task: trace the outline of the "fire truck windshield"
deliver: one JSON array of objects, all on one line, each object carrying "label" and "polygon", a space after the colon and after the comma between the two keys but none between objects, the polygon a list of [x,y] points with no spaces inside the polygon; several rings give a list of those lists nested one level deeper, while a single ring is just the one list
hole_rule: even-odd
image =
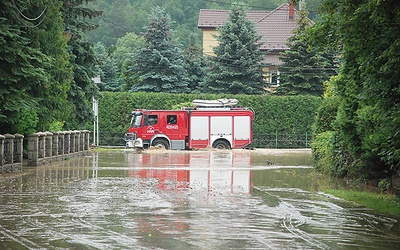
[{"label": "fire truck windshield", "polygon": [[141,113],[139,114],[134,114],[132,117],[131,123],[131,127],[140,127],[141,125],[142,117],[143,117]]}]

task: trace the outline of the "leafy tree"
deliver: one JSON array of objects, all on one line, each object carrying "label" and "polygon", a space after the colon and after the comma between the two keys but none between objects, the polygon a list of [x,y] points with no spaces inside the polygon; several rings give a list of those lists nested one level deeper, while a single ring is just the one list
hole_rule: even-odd
[{"label": "leafy tree", "polygon": [[124,36],[118,39],[117,43],[115,44],[115,48],[113,52],[112,51],[112,56],[116,62],[118,67],[121,68],[132,56],[131,54],[133,53],[143,46],[144,42],[143,37],[139,36],[132,32],[131,32],[129,33],[128,33]]},{"label": "leafy tree", "polygon": [[290,49],[285,51],[280,54],[280,58],[284,64],[280,69],[283,71],[280,77],[280,86],[277,88],[276,93],[282,95],[290,95],[309,94],[317,96],[322,96],[323,92],[323,82],[329,79],[329,74],[334,73],[332,64],[333,58],[330,54],[317,51],[317,49],[310,46],[307,37],[306,33],[312,22],[308,18],[308,12],[303,4],[302,10],[298,12],[300,17],[297,19],[298,27],[293,32],[295,35],[289,38],[287,44]]},{"label": "leafy tree", "polygon": [[131,4],[129,0],[103,0],[89,3],[88,7],[95,9],[101,9],[104,13],[99,17],[94,17],[93,21],[97,23],[99,27],[98,29],[88,31],[87,34],[89,41],[94,43],[101,42],[107,47],[109,47],[115,44],[119,38],[124,36],[127,32],[131,32],[135,31],[138,32],[143,25],[139,26],[139,28],[135,27],[136,23],[135,22],[137,18],[135,14],[136,10]]},{"label": "leafy tree", "polygon": [[119,38],[115,46],[115,50],[112,53],[112,58],[116,61],[117,66],[120,70],[120,78],[122,89],[126,91],[130,90],[136,82],[134,81],[132,75],[134,74],[128,72],[128,68],[132,66],[134,62],[132,59],[133,53],[138,51],[143,45],[144,41],[143,37],[138,37],[135,33],[131,32],[120,38]]},{"label": "leafy tree", "polygon": [[94,45],[94,48],[98,64],[96,65],[95,70],[96,74],[101,77],[101,82],[98,86],[101,91],[111,91],[113,92],[122,90],[122,87],[120,83],[119,72],[116,63],[110,55],[103,44],[99,42]]},{"label": "leafy tree", "polygon": [[262,69],[263,63],[263,53],[260,49],[261,45],[260,43],[261,37],[255,29],[255,24],[245,18],[245,9],[243,5],[233,5],[228,19],[222,27],[218,29],[219,35],[215,37],[219,42],[218,46],[214,47],[214,52],[217,56],[211,59],[211,65],[207,79],[203,85],[204,91],[212,93],[247,94],[262,94],[265,83]]},{"label": "leafy tree", "polygon": [[367,178],[383,178],[397,175],[400,168],[400,107],[399,103],[400,97],[399,85],[400,73],[398,66],[400,62],[400,28],[397,24],[400,19],[400,7],[397,0],[380,1],[368,0],[347,1],[341,0],[325,0],[322,6],[324,14],[322,21],[313,28],[315,42],[324,47],[336,48],[342,51],[343,65],[341,71],[341,80],[334,82],[334,87],[341,99],[333,129],[337,139],[333,145],[335,153],[334,157],[329,159],[330,166],[337,166],[337,162],[342,161],[342,166],[349,175]]},{"label": "leafy tree", "polygon": [[189,92],[187,72],[183,66],[183,53],[180,45],[174,40],[171,28],[172,24],[172,20],[165,10],[159,7],[155,7],[149,17],[150,23],[146,28],[146,32],[143,34],[145,42],[143,47],[133,55],[134,64],[130,68],[128,72],[133,73],[133,78],[141,81],[133,86],[132,91],[157,92],[180,93]]}]

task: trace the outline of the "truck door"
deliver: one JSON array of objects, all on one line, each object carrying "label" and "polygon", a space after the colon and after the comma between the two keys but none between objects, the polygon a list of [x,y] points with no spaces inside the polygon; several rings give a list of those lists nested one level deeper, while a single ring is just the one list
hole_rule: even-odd
[{"label": "truck door", "polygon": [[185,149],[185,140],[187,133],[186,123],[185,121],[186,117],[184,112],[176,112],[172,113],[172,112],[166,114],[166,123],[167,124],[161,125],[166,127],[163,131],[164,134],[167,135],[171,142],[171,149]]},{"label": "truck door", "polygon": [[160,129],[159,122],[159,118],[157,114],[146,114],[144,117],[144,121],[142,129],[142,138],[144,142],[144,143],[148,144],[150,139],[155,135],[153,134],[159,133]]},{"label": "truck door", "polygon": [[176,114],[167,114],[166,117],[165,131],[163,132],[172,140],[174,140],[178,138],[179,132],[178,115]]}]

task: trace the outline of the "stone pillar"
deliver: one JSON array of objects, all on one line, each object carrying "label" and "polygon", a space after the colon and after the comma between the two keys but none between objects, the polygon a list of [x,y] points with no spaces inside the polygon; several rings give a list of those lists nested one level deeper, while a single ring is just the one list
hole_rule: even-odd
[{"label": "stone pillar", "polygon": [[70,153],[70,149],[71,141],[70,143],[71,137],[71,132],[69,131],[65,131],[64,134],[64,154],[66,155]]},{"label": "stone pillar", "polygon": [[36,134],[40,135],[39,136],[39,142],[38,146],[39,145],[38,149],[39,155],[38,153],[39,159],[44,159],[46,156],[46,134],[42,132],[40,132]]},{"label": "stone pillar", "polygon": [[5,136],[1,135],[0,136],[0,173],[4,172],[3,171],[3,167],[5,159],[4,158],[4,144]]},{"label": "stone pillar", "polygon": [[81,132],[76,130],[75,132],[74,130],[75,134],[75,152],[80,152],[81,150],[80,151],[81,145]]},{"label": "stone pillar", "polygon": [[71,135],[70,133],[70,153],[74,153],[75,151],[75,145],[76,143],[75,138],[76,140],[75,135],[75,131],[70,131]]},{"label": "stone pillar", "polygon": [[83,130],[78,131],[80,132],[80,150],[81,152],[84,151],[85,145],[84,146],[85,138],[85,134]]},{"label": "stone pillar", "polygon": [[45,136],[46,139],[44,140],[46,141],[45,146],[45,157],[52,157],[52,151],[53,145],[52,141],[53,133],[49,132],[44,132]]},{"label": "stone pillar", "polygon": [[15,136],[10,134],[5,134],[4,154],[5,165],[9,164],[11,165],[13,164],[14,150],[14,140]]},{"label": "stone pillar", "polygon": [[15,137],[14,142],[14,150],[15,148],[14,157],[14,162],[22,163],[23,159],[23,140],[24,136],[20,134],[14,134]]},{"label": "stone pillar", "polygon": [[57,132],[58,134],[58,155],[60,156],[64,155],[64,150],[65,146],[64,142],[65,138],[65,133],[61,131]]},{"label": "stone pillar", "polygon": [[89,150],[90,140],[90,132],[91,131],[85,130],[83,131],[85,136],[84,137],[84,149],[85,151]]},{"label": "stone pillar", "polygon": [[38,166],[39,152],[39,135],[38,133],[35,133],[28,135],[28,165],[31,166]]},{"label": "stone pillar", "polygon": [[58,135],[60,134],[57,132],[53,132],[52,141],[52,155],[55,157],[57,157],[59,152],[58,148],[59,144]]}]

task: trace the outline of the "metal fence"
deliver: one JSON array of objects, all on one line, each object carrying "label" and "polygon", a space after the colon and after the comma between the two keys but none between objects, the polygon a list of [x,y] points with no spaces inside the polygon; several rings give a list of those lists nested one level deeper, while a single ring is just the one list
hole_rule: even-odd
[{"label": "metal fence", "polygon": [[310,142],[312,139],[310,133],[296,134],[277,133],[273,134],[253,134],[253,142],[250,146],[257,148],[310,148]]},{"label": "metal fence", "polygon": [[[126,134],[117,132],[109,131],[101,131],[100,129],[99,134],[99,145],[102,146],[125,146],[125,135]],[[91,138],[93,141],[93,133],[92,131]]]},{"label": "metal fence", "polygon": [[[310,148],[310,142],[312,139],[310,133],[296,134],[275,133],[273,134],[253,134],[253,142],[250,147],[259,148]],[[119,133],[110,131],[99,131],[99,146],[125,146],[125,138],[123,133]],[[91,136],[92,140],[94,138]]]}]

